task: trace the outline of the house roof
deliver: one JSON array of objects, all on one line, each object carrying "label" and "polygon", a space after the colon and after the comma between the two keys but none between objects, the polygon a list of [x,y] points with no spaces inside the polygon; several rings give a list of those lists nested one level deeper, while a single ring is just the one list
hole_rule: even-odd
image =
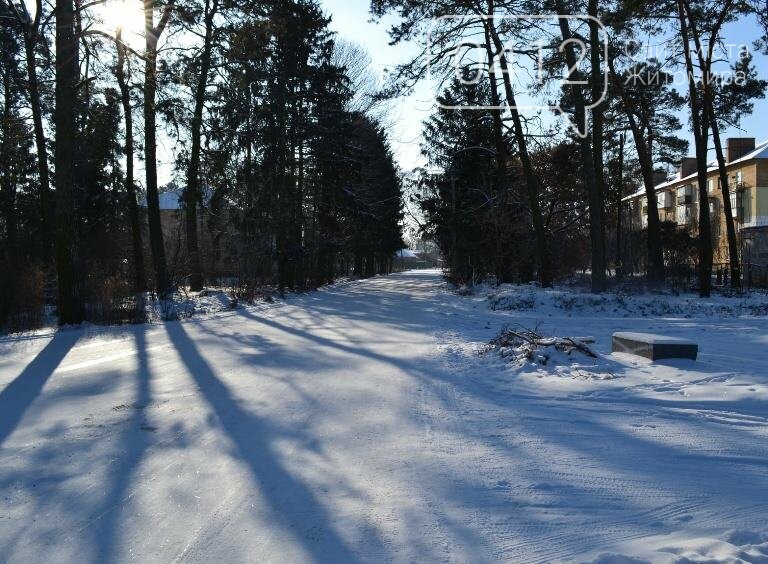
[{"label": "house roof", "polygon": [[160,193],[159,196],[160,210],[177,210],[182,208],[183,204],[182,190],[175,190],[173,191]]},{"label": "house roof", "polygon": [[[174,188],[176,189],[167,190],[159,193],[159,210],[179,210],[184,208],[183,192],[183,188]],[[202,187],[204,204],[208,206],[213,194],[213,189],[209,187]],[[141,208],[148,208],[147,203],[146,196],[143,196],[138,203]]]},{"label": "house roof", "polygon": [[[756,144],[755,149],[741,157],[731,162],[727,163],[727,167],[755,159],[768,159],[768,139],[760,143]],[[683,181],[692,180],[697,177],[697,172],[683,178],[677,177],[655,186],[654,190],[657,191],[676,185]],[[645,188],[641,188],[635,192],[621,199],[626,202],[639,196],[645,195]],[[716,171],[718,168],[717,161],[714,160],[707,163],[707,173]]]}]

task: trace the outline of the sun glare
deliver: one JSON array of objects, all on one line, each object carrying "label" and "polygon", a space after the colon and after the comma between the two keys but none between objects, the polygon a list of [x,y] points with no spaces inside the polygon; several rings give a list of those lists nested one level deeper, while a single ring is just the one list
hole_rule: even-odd
[{"label": "sun glare", "polygon": [[133,47],[139,47],[143,41],[143,29],[144,25],[143,4],[138,0],[108,0],[106,3],[100,6],[97,15],[105,32],[112,34],[122,29],[123,40]]}]

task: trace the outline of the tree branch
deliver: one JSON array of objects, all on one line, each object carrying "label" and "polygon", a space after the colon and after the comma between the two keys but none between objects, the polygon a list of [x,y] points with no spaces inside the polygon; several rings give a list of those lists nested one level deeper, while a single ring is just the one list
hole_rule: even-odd
[{"label": "tree branch", "polygon": [[163,32],[170,18],[171,13],[175,5],[175,0],[169,0],[169,1],[164,8],[164,10],[160,20],[152,31],[155,38],[159,38]]},{"label": "tree branch", "polygon": [[129,46],[120,38],[111,35],[103,31],[99,30],[91,29],[93,30],[87,30],[82,32],[81,36],[97,35],[108,39],[119,45],[137,57],[143,60],[146,60],[146,57],[135,50]]}]

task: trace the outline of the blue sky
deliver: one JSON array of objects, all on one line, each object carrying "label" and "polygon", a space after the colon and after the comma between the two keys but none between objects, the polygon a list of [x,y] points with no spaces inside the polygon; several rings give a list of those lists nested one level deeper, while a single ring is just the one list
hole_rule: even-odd
[{"label": "blue sky", "polygon": [[[388,25],[397,20],[389,17],[377,23],[370,22],[369,0],[321,0],[322,7],[332,16],[331,28],[344,38],[364,46],[369,52],[377,73],[382,77],[387,69],[406,61],[413,56],[415,49],[412,45],[389,46]],[[411,96],[398,100],[394,103],[393,128],[390,132],[390,138],[396,158],[403,169],[409,170],[423,163],[420,154],[419,142],[421,134],[421,122],[429,116],[434,106],[434,90],[426,84],[421,84]]]},{"label": "blue sky", "polygon": [[[407,45],[390,46],[387,28],[395,20],[391,18],[375,23],[371,22],[368,0],[320,0],[323,7],[332,17],[331,27],[342,37],[363,45],[369,52],[378,72],[383,73],[385,69],[405,61],[415,53],[415,47]],[[395,113],[390,137],[397,160],[403,169],[409,170],[424,163],[420,155],[419,144],[422,122],[433,112],[435,93],[431,85],[421,84],[412,95],[394,103]],[[744,131],[727,131],[728,136],[756,137],[758,141],[768,139],[768,100],[756,101],[754,115],[743,120]],[[736,44],[749,43],[760,35],[756,22],[751,19],[728,25],[725,35],[726,42]],[[756,54],[755,62],[762,77],[768,78],[768,57]],[[685,137],[691,138],[687,125],[687,114],[681,116],[685,123],[685,130],[680,133]]]}]

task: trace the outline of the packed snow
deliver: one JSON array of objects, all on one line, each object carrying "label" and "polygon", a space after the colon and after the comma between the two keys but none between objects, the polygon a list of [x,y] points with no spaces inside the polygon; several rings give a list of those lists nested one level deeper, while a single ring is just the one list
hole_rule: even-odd
[{"label": "packed snow", "polygon": [[[230,308],[182,321],[109,328],[91,326],[0,338],[0,562],[379,562],[383,561],[514,562],[768,562],[768,300],[764,297],[696,299],[689,296],[594,296],[567,289],[543,290],[530,286],[484,287],[466,296],[457,295],[435,271],[415,271],[338,285],[271,304]],[[595,339],[587,345],[596,356],[566,354],[552,363],[512,363],[502,354],[487,354],[489,344],[507,326],[549,337]],[[617,331],[652,333],[697,341],[700,359],[655,362],[611,351],[611,334]]]},{"label": "packed snow", "polygon": [[664,345],[662,344],[673,345],[687,345],[696,344],[695,342],[689,339],[685,339],[680,337],[672,337],[661,335],[645,333],[627,332],[616,332],[613,336],[617,338],[635,341],[649,344]]}]

